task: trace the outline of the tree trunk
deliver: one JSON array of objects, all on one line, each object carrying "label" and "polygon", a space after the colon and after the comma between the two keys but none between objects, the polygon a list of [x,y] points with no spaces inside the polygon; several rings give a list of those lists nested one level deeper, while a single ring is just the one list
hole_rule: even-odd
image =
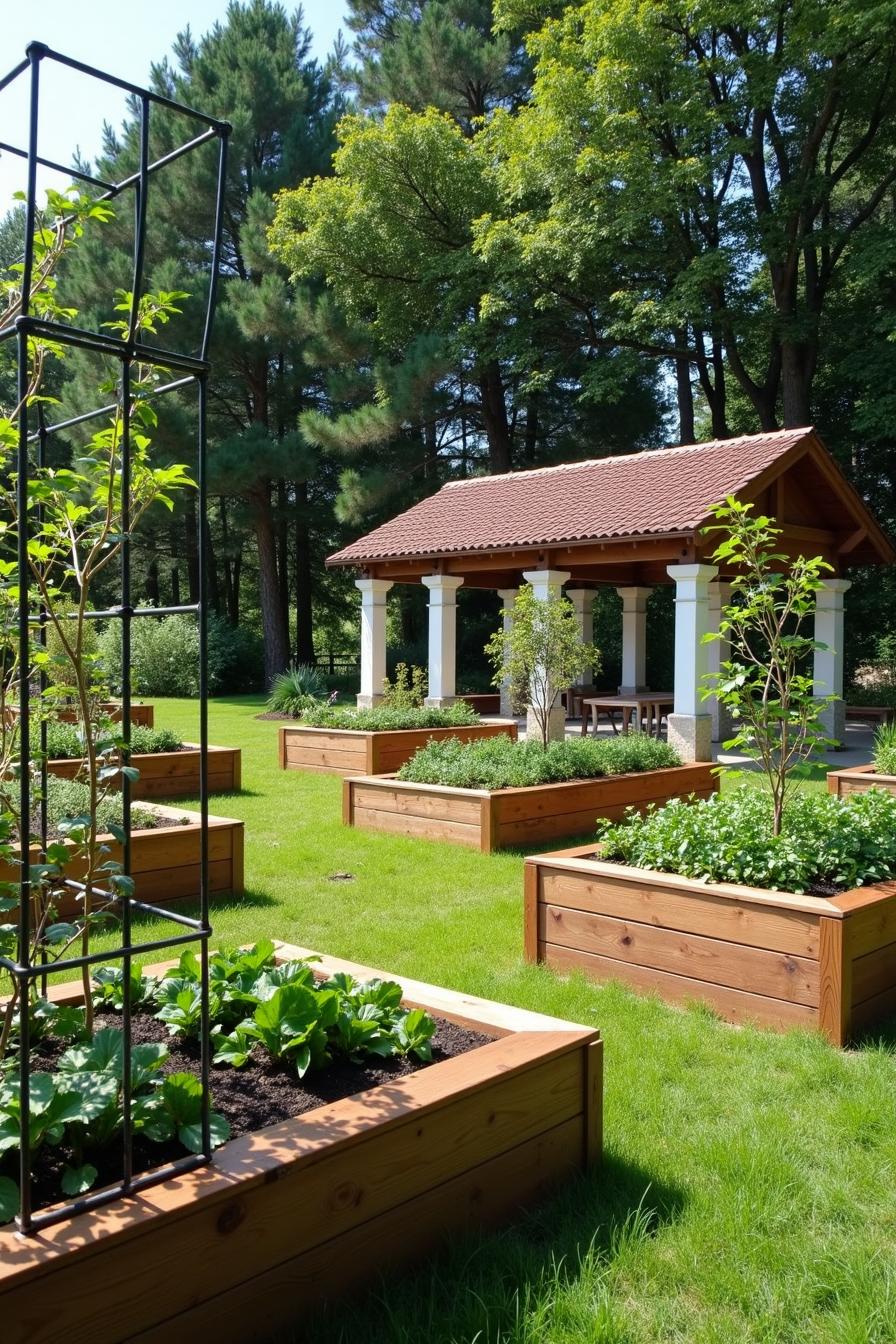
[{"label": "tree trunk", "polygon": [[181,605],[180,576],[180,572],[178,564],[176,563],[172,566],[171,573],[171,591],[172,595],[171,604],[175,606]]},{"label": "tree trunk", "polygon": [[283,621],[288,633],[290,620],[290,575],[289,562],[287,485],[285,480],[279,479],[276,486],[277,500],[276,528],[277,540],[279,590]]},{"label": "tree trunk", "polygon": [[199,599],[199,571],[196,504],[195,499],[191,495],[186,502],[186,511],[184,517],[184,552],[186,560],[189,597],[189,603],[197,603]]},{"label": "tree trunk", "polygon": [[[679,415],[679,443],[683,445],[695,443],[695,433],[694,405],[690,361],[683,355],[674,360],[675,366],[678,409]],[[687,344],[687,330],[679,329],[674,332],[675,344],[680,348],[685,348]]]},{"label": "tree trunk", "polygon": [[526,410],[524,444],[525,466],[530,466],[534,463],[539,431],[539,395],[536,391],[529,395],[526,404]]},{"label": "tree trunk", "polygon": [[160,606],[161,602],[159,576],[159,572],[155,534],[149,531],[147,535],[146,546],[149,558],[148,562],[146,580],[146,597],[149,604],[153,606]]},{"label": "tree trunk", "polygon": [[248,493],[257,547],[259,574],[259,597],[264,645],[265,684],[268,689],[277,675],[286,670],[289,659],[288,633],[281,602],[278,574],[276,537],[271,499],[270,482],[261,482]]},{"label": "tree trunk", "polygon": [[810,398],[811,369],[814,362],[809,349],[805,344],[781,343],[781,379],[784,428],[797,428],[807,426],[811,423]]},{"label": "tree trunk", "polygon": [[310,537],[308,521],[308,495],[307,482],[296,482],[296,511],[294,537],[295,555],[296,639],[296,659],[298,663],[311,664],[316,662],[313,637],[312,584],[311,566]]},{"label": "tree trunk", "polygon": [[511,469],[511,439],[506,407],[502,375],[497,360],[492,360],[482,370],[479,377],[483,423],[489,447],[489,467],[493,474],[505,473]]}]

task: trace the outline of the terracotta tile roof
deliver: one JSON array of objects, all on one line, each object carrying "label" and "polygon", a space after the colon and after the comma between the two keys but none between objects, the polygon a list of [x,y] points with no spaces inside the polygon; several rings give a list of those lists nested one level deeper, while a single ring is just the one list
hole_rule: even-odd
[{"label": "terracotta tile roof", "polygon": [[729,494],[736,494],[801,441],[813,436],[812,428],[800,428],[697,444],[453,482],[330,557],[328,564],[352,564],[417,555],[434,556],[507,548],[693,531],[706,521],[710,508]]}]

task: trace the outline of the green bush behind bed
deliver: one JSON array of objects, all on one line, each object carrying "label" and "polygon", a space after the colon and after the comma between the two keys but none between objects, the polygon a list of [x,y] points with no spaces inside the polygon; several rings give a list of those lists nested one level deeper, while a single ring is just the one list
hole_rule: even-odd
[{"label": "green bush behind bed", "polygon": [[504,735],[467,743],[454,739],[431,741],[419,750],[397,773],[402,780],[464,788],[501,789],[640,772],[681,765],[679,755],[666,743],[644,734],[633,733],[610,739],[577,738],[549,743],[545,749],[536,741],[515,742]]},{"label": "green bush behind bed", "polygon": [[796,792],[786,805],[781,835],[771,834],[771,799],[761,788],[745,784],[735,790],[692,803],[677,800],[643,815],[632,814],[620,823],[598,822],[598,833],[603,857],[635,867],[674,873],[690,878],[796,892],[833,887],[844,889],[896,876],[896,797],[883,790],[872,790],[843,799],[822,793]]}]

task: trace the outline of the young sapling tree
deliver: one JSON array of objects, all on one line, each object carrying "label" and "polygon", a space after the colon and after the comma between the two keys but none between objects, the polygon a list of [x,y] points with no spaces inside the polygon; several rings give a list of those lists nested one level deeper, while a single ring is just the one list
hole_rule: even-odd
[{"label": "young sapling tree", "polygon": [[731,600],[722,610],[718,631],[704,636],[705,642],[722,639],[730,642],[730,657],[721,663],[719,672],[707,674],[703,697],[714,695],[730,713],[735,725],[734,736],[723,745],[750,755],[759,763],[771,794],[774,836],[780,835],[786,803],[794,783],[804,774],[809,758],[821,748],[832,746],[819,719],[820,711],[837,697],[817,698],[810,665],[815,651],[824,648],[805,627],[814,615],[817,594],[830,567],[822,557],[792,559],[777,548],[781,530],[766,515],[753,515],[752,506],[730,497],[711,511],[716,520],[705,531],[722,534],[712,559],[732,571]]},{"label": "young sapling tree", "polygon": [[561,691],[586,670],[600,668],[600,653],[593,644],[583,642],[574,605],[566,598],[552,593],[544,599],[537,597],[531,585],[525,584],[519,590],[512,607],[502,611],[501,615],[510,617],[509,628],[497,630],[484,649],[495,670],[492,684],[498,687],[507,684],[514,713],[529,711],[542,745],[546,747],[550,734],[552,712]]}]

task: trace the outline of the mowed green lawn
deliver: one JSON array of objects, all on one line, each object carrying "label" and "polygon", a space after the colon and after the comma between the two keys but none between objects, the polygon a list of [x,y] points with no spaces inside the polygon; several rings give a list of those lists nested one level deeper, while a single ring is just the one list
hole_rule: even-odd
[{"label": "mowed green lawn", "polygon": [[[486,856],[443,844],[354,832],[341,825],[341,780],[278,770],[276,722],[256,720],[262,700],[246,697],[212,703],[211,742],[243,748],[243,793],[214,799],[213,811],[246,820],[246,898],[214,906],[215,936],[229,944],[269,935],[445,985],[599,1026],[606,1040],[606,1158],[602,1169],[569,1185],[551,1202],[497,1235],[462,1241],[412,1275],[388,1280],[364,1299],[342,1304],[309,1324],[298,1299],[295,1314],[313,1339],[421,1344],[889,1344],[896,1342],[896,1059],[893,1030],[848,1052],[837,1052],[812,1034],[731,1029],[698,1005],[682,1012],[614,986],[600,987],[523,965],[521,950],[521,859],[513,854]],[[196,705],[186,701],[157,701],[156,722],[196,737]]]}]

